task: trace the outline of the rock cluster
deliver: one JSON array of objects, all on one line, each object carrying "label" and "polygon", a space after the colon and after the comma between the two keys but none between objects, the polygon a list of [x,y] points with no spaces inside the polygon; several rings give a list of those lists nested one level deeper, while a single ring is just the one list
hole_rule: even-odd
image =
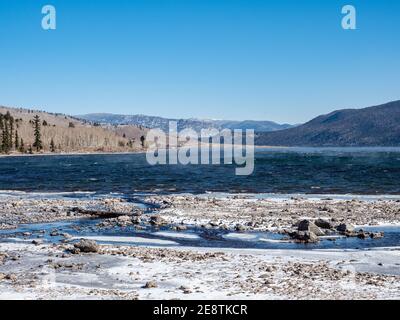
[{"label": "rock cluster", "polygon": [[322,219],[317,219],[316,221],[306,220],[302,220],[297,223],[297,231],[289,232],[289,236],[296,241],[306,243],[315,243],[319,241],[321,236],[333,235],[337,234],[342,235],[348,237],[357,237],[360,239],[365,239],[369,238],[374,239],[379,239],[385,236],[383,232],[367,232],[363,230],[355,231],[355,227],[350,224],[346,223],[342,223],[336,226],[332,222]]}]

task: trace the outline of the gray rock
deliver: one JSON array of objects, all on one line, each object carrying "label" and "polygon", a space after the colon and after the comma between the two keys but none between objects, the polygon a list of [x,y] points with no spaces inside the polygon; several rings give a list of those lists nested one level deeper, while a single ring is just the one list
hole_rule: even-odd
[{"label": "gray rock", "polygon": [[136,225],[140,224],[141,223],[141,219],[140,216],[133,216],[131,220],[132,223]]},{"label": "gray rock", "polygon": [[384,237],[384,232],[371,232],[370,234],[370,238],[375,239],[379,239]]},{"label": "gray rock", "polygon": [[154,281],[150,281],[146,283],[146,284],[142,287],[146,289],[153,288],[157,288],[158,286],[156,282]]},{"label": "gray rock", "polygon": [[155,215],[156,216],[151,216],[150,219],[150,224],[157,226],[168,224],[166,222],[161,216]]},{"label": "gray rock", "polygon": [[36,245],[40,245],[43,244],[43,241],[38,239],[34,239],[36,240],[32,240],[32,244]]},{"label": "gray rock", "polygon": [[315,243],[319,241],[319,238],[313,232],[305,231],[298,231],[291,233],[290,236],[297,241],[305,243]]},{"label": "gray rock", "polygon": [[76,243],[75,242],[74,247],[78,249],[82,252],[87,253],[95,253],[99,251],[99,246],[96,242],[92,240],[83,239]]},{"label": "gray rock", "polygon": [[187,227],[184,225],[178,225],[174,226],[174,229],[178,231],[183,231],[187,230]]},{"label": "gray rock", "polygon": [[242,226],[244,225],[238,224],[235,226],[235,231],[241,232],[246,231],[246,227]]},{"label": "gray rock", "polygon": [[324,219],[318,219],[314,222],[317,227],[324,229],[332,229],[333,227],[332,223]]},{"label": "gray rock", "polygon": [[337,231],[341,233],[352,232],[354,231],[354,226],[353,226],[349,224],[343,223],[339,225],[336,228]]},{"label": "gray rock", "polygon": [[300,231],[309,232],[314,234],[317,236],[323,236],[324,234],[324,232],[312,222],[308,220],[303,220],[299,222],[298,227],[298,231]]}]

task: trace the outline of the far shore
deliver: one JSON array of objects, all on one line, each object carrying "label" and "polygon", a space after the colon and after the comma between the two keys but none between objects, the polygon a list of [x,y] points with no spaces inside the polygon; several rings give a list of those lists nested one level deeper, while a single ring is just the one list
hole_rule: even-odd
[{"label": "far shore", "polygon": [[[30,153],[16,153],[4,154],[0,154],[0,158],[9,157],[21,157],[44,156],[74,156],[79,155],[77,156],[90,155],[117,155],[140,154],[145,153],[150,149],[143,149],[145,150],[129,151],[124,152],[122,151],[108,151],[104,152],[98,151],[78,152],[47,152],[28,154]],[[276,148],[280,148],[285,149],[291,147],[277,146],[255,146],[255,149],[263,149],[270,148],[268,149]],[[213,147],[217,147],[219,145],[212,144]]]}]

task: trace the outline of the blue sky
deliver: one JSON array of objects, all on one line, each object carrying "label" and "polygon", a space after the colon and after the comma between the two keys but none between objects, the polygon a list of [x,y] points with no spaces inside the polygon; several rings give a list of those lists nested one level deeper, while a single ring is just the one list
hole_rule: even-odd
[{"label": "blue sky", "polygon": [[[304,122],[320,114],[347,107],[358,108],[400,99],[399,81],[400,67],[400,1],[388,0],[339,1],[335,0],[281,0],[277,1],[235,0],[32,0],[0,0],[0,104],[12,106],[39,108],[50,111],[76,114],[99,112],[158,115],[169,117],[192,117],[226,119],[251,119],[295,123]],[[44,31],[41,27],[41,7],[47,4],[53,4],[57,10],[57,31]],[[351,31],[341,29],[341,7],[347,4],[353,4],[357,10],[357,30]]]}]

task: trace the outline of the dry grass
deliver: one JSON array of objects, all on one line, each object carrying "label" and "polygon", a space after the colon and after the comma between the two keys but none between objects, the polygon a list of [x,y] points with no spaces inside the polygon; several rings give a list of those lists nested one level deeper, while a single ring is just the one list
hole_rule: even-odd
[{"label": "dry grass", "polygon": [[[57,152],[89,152],[93,151],[102,152],[118,152],[137,151],[142,149],[140,142],[140,137],[146,133],[147,129],[134,126],[112,127],[102,127],[93,125],[72,117],[60,114],[53,114],[42,111],[3,107],[0,106],[0,113],[4,114],[8,111],[17,121],[15,128],[18,132],[19,137],[23,139],[26,150],[34,141],[34,132],[33,123],[29,122],[38,114],[42,123],[45,121],[48,125],[42,125],[41,130],[44,152],[49,152],[51,139],[53,139]],[[128,146],[129,140],[134,140],[133,146]]]}]

